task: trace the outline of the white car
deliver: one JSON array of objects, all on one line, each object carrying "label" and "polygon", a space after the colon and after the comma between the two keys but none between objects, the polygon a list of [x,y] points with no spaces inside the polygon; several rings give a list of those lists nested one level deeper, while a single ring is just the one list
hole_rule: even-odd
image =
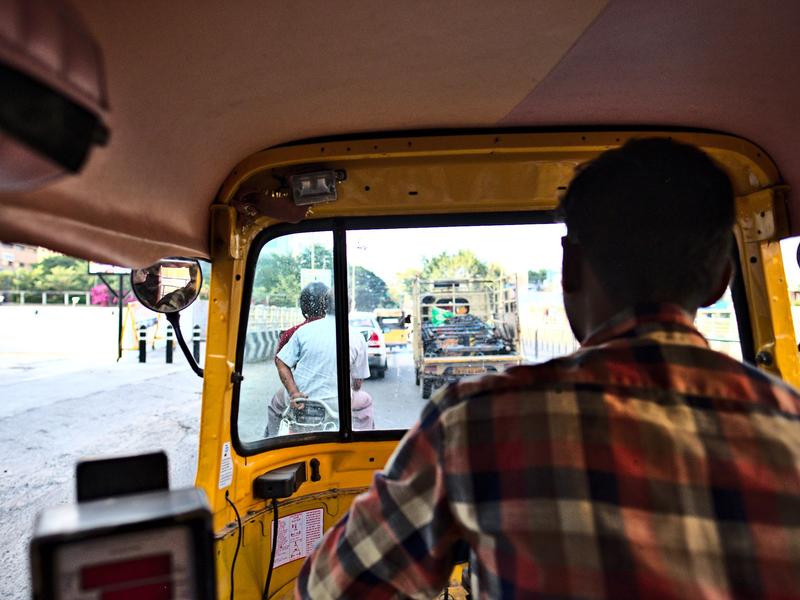
[{"label": "white car", "polygon": [[370,370],[370,377],[384,378],[388,366],[387,351],[383,333],[374,315],[368,312],[352,312],[349,316],[349,323],[351,328],[360,332],[364,337],[367,344],[368,362]]}]

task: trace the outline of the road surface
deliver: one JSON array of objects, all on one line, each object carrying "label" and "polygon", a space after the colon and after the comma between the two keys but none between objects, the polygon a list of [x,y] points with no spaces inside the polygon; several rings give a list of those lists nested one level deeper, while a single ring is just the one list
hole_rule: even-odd
[{"label": "road surface", "polygon": [[[69,357],[58,355],[0,353],[0,484],[0,599],[26,599],[30,596],[27,548],[36,515],[43,507],[75,501],[74,478],[75,462],[82,458],[166,450],[169,459],[171,488],[194,485],[201,404],[201,381],[176,352],[174,365],[165,365],[163,351],[149,355],[147,364],[135,363],[135,353],[127,353],[120,364],[108,359]],[[411,354],[391,353],[386,378],[367,381],[366,388],[374,398],[377,426],[385,428],[406,427],[416,419],[424,404],[414,383]],[[252,408],[260,412],[265,407],[262,400]],[[252,376],[247,382],[252,386],[258,378]]]},{"label": "road surface", "polygon": [[[383,379],[371,378],[364,381],[364,389],[372,396],[373,401],[376,429],[407,429],[418,417],[426,403],[421,397],[420,388],[415,385],[413,359],[410,349],[388,352],[388,368]],[[281,386],[272,359],[264,362],[245,364],[243,370],[244,379],[239,414],[239,433],[244,441],[253,441],[263,439],[265,424],[267,403]]]},{"label": "road surface", "polygon": [[[14,354],[0,351],[0,494],[0,522],[4,528],[0,540],[0,599],[29,598],[27,546],[37,511],[46,506],[74,501],[74,464],[80,458],[148,452],[163,449],[169,454],[171,487],[191,486],[194,482],[201,406],[201,382],[176,351],[174,365],[165,365],[163,351],[149,355],[147,364],[137,364],[135,353],[127,353],[120,363],[92,356],[82,359],[78,356]],[[388,353],[389,368],[383,379],[367,379],[363,387],[373,398],[376,429],[405,429],[415,422],[426,403],[415,383],[412,354],[407,349]],[[279,384],[271,361],[245,365],[240,424],[241,435],[246,439],[260,439],[263,433],[266,403]]]},{"label": "road surface", "polygon": [[169,455],[171,487],[187,487],[194,483],[199,428],[201,381],[180,358],[173,366],[164,364],[162,352],[159,361],[141,365],[127,360],[121,363],[71,358],[0,353],[0,485],[0,599],[30,598],[27,547],[36,514],[42,507],[75,501],[74,480],[75,461],[85,457],[140,453],[162,449]]}]

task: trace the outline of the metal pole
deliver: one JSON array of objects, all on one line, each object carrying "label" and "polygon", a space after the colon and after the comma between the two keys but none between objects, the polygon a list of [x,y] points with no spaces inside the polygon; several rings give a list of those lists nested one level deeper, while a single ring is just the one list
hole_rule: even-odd
[{"label": "metal pole", "polygon": [[122,345],[123,323],[123,315],[124,281],[124,276],[120,274],[118,277],[119,285],[119,292],[117,297],[118,301],[118,355],[117,362],[122,358]]},{"label": "metal pole", "polygon": [[354,264],[352,267],[352,293],[350,305],[350,312],[355,311],[356,301],[355,299],[356,295],[356,268]]},{"label": "metal pole", "polygon": [[146,363],[146,356],[147,334],[147,329],[145,325],[141,325],[139,328],[138,343],[139,341],[139,363]]},{"label": "metal pole", "polygon": [[166,333],[166,364],[173,364],[173,328],[171,324],[168,323]]}]

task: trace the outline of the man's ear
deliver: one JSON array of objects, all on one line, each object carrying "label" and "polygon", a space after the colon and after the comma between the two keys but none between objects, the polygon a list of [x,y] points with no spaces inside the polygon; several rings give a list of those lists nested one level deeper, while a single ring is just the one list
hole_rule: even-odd
[{"label": "man's ear", "polygon": [[728,260],[717,284],[707,298],[701,305],[703,307],[707,307],[712,305],[718,301],[723,296],[731,281],[733,272],[733,264],[732,260]]},{"label": "man's ear", "polygon": [[564,294],[572,294],[580,291],[582,286],[582,277],[581,275],[583,258],[580,246],[571,242],[565,238],[563,242],[562,269],[562,289]]}]

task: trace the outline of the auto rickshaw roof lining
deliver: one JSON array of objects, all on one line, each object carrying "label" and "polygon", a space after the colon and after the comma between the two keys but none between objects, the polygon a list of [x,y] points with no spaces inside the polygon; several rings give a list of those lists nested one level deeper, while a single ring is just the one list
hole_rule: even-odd
[{"label": "auto rickshaw roof lining", "polygon": [[[247,211],[237,204],[240,189],[251,190],[259,186],[269,195],[288,194],[287,174],[333,168],[346,176],[337,186],[336,202],[313,205],[308,218],[352,217],[357,216],[446,214],[452,212],[496,213],[554,209],[565,191],[577,166],[604,151],[638,137],[668,137],[702,147],[730,174],[736,196],[746,196],[779,184],[779,173],[765,153],[752,143],[732,136],[708,132],[638,130],[633,131],[588,131],[537,133],[502,132],[444,136],[423,136],[324,141],[265,150],[245,159],[233,171],[220,190],[218,203],[235,205],[247,221]],[[251,237],[274,221],[266,210],[248,231]]]}]

